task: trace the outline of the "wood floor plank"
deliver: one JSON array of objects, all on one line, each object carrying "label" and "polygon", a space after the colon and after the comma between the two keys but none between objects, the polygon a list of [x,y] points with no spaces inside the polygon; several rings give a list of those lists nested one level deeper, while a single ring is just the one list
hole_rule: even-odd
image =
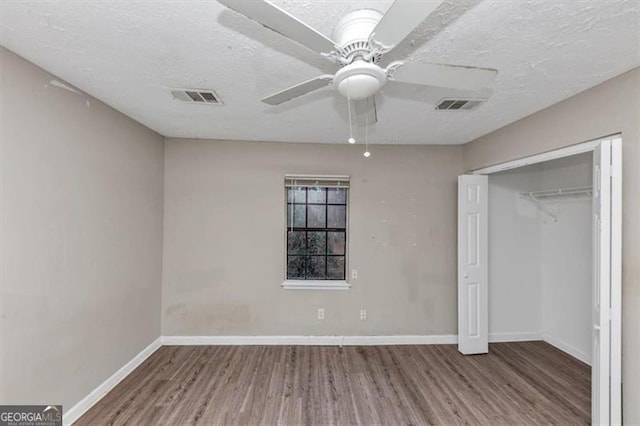
[{"label": "wood floor plank", "polygon": [[74,424],[79,425],[317,425],[390,424],[437,425],[590,424],[590,367],[543,342],[492,344],[488,355],[462,356],[454,345],[337,347],[333,346],[166,346],[159,349]]}]

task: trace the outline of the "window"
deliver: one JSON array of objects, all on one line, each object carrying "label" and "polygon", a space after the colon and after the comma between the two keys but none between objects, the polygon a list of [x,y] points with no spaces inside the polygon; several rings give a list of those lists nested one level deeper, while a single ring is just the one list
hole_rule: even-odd
[{"label": "window", "polygon": [[346,277],[347,233],[347,215],[349,179],[344,176],[321,177],[303,176],[287,176],[285,180],[287,220],[286,229],[286,280],[344,281]]}]

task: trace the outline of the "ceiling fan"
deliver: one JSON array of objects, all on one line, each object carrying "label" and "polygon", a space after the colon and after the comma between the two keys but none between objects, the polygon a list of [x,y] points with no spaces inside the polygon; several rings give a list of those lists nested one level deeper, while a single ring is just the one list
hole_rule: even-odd
[{"label": "ceiling fan", "polygon": [[497,75],[497,70],[493,69],[441,64],[392,62],[383,69],[379,64],[383,55],[395,47],[441,4],[444,0],[395,0],[385,14],[376,10],[366,9],[352,11],[341,18],[333,31],[333,39],[326,36],[267,0],[242,1],[238,0],[217,0],[222,4],[235,11],[286,37],[303,45],[341,66],[334,75],[321,75],[293,86],[262,99],[265,104],[278,105],[332,84],[340,94],[355,102],[356,113],[366,112],[368,125],[376,122],[375,94],[388,82],[397,82],[461,90],[476,91],[487,85]]}]

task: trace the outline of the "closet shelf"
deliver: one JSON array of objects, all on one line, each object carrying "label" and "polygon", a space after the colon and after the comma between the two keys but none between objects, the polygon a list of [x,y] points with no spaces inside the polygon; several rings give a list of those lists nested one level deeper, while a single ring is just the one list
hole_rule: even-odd
[{"label": "closet shelf", "polygon": [[518,194],[520,197],[529,199],[541,210],[547,215],[557,222],[558,218],[556,214],[552,213],[542,202],[542,200],[555,199],[563,197],[580,197],[582,196],[591,197],[594,189],[590,186],[584,186],[586,187],[563,188],[548,190],[525,192],[519,192]]}]

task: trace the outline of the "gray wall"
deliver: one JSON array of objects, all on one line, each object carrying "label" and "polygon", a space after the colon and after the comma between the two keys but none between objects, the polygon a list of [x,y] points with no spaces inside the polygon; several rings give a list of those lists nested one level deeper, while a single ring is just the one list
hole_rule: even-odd
[{"label": "gray wall", "polygon": [[50,81],[56,77],[0,47],[1,79],[1,189],[2,193],[1,272],[2,321],[1,330],[2,403],[63,404],[67,410],[99,385],[160,335],[160,297],[163,193],[163,138],[93,98],[53,86]]},{"label": "gray wall", "polygon": [[[461,147],[399,146],[374,146],[370,158],[364,159],[361,146],[183,140],[169,139],[165,147],[165,217],[162,321],[164,335],[395,335],[456,333],[456,180],[463,168]],[[283,290],[280,286],[284,279],[284,236],[285,216],[283,178],[286,173],[351,175],[349,263],[360,275],[349,291]],[[316,308],[325,308],[325,321],[317,321]],[[361,307],[369,310],[366,322],[358,320]]]},{"label": "gray wall", "polygon": [[623,337],[623,407],[625,424],[640,424],[640,370],[640,147],[640,67],[620,76],[467,144],[464,150],[465,168],[469,170],[491,165],[620,132],[623,138]]}]

